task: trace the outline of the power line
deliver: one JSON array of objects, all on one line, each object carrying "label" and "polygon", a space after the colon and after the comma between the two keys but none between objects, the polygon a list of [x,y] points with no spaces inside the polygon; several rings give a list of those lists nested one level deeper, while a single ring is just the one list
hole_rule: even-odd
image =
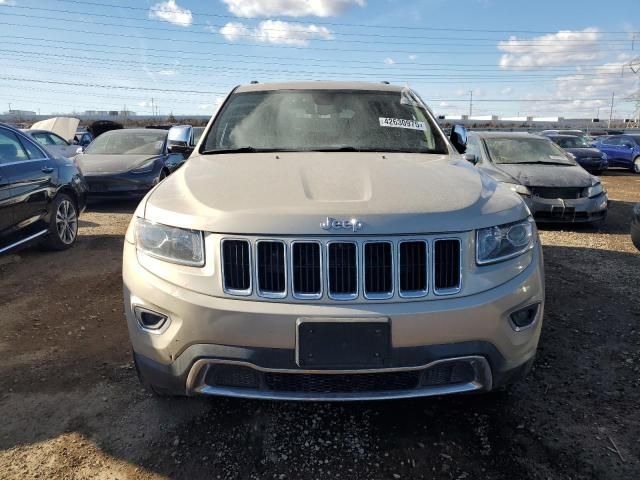
[{"label": "power line", "polygon": [[[411,26],[358,24],[356,23],[343,23],[320,21],[314,21],[313,24],[340,27],[372,28],[385,29],[419,30],[426,31],[474,32],[493,33],[516,33],[539,34],[548,34],[559,33],[556,31],[522,30],[473,29],[463,28],[439,27],[419,27]],[[90,5],[101,7],[143,11],[147,12],[151,9],[144,7],[136,7],[129,5],[123,5],[103,3],[80,0],[54,0],[63,3],[78,4],[84,6]],[[205,12],[191,11],[192,15],[217,18],[256,20],[255,18],[231,15],[216,14]],[[639,32],[617,31],[600,31],[601,34],[615,34],[626,35]],[[291,20],[287,23],[305,24],[305,22]]]},{"label": "power line", "polygon": [[[399,54],[448,54],[455,53],[450,50],[440,51],[396,50],[345,49],[341,47],[341,52],[368,53]],[[163,41],[167,40],[166,38],[106,32],[80,30],[74,29],[74,33],[81,33],[93,35],[101,35],[122,37],[130,39],[138,39],[158,41]],[[254,47],[267,48],[282,48],[289,49],[326,51],[335,52],[335,48],[324,48],[292,45],[288,44],[281,44],[273,45],[256,43],[251,45]],[[179,39],[172,38],[171,42],[177,42],[193,44],[222,45],[246,48],[246,45],[230,42],[223,42],[203,41]],[[0,22],[0,25],[4,25],[52,30],[68,32],[68,29],[47,26],[6,22]],[[77,23],[76,20],[39,16],[15,14],[8,14],[5,16],[15,16],[33,19],[41,19]],[[111,26],[121,28],[143,28],[112,23],[96,22],[85,22],[92,25],[105,26]],[[467,50],[456,53],[464,54],[473,54],[477,55],[484,54],[494,55],[500,53],[494,50],[490,51],[474,51]],[[207,32],[196,32],[182,31],[171,29],[155,29],[175,33],[198,34],[211,35]],[[583,53],[581,51],[563,50],[562,54],[579,53]],[[550,54],[557,53],[557,51],[538,51],[539,54]],[[387,45],[394,45],[393,43],[387,42],[378,42]],[[618,52],[622,53],[628,50],[619,49]],[[374,42],[365,41],[361,43],[369,44]]]},{"label": "power line", "polygon": [[[448,46],[452,40],[474,41],[472,42],[485,41],[495,42],[500,41],[509,41],[495,38],[460,37],[389,35],[388,33],[382,34],[331,32],[332,35],[345,36],[389,38],[419,39],[442,40]],[[206,23],[193,23],[189,24],[190,27],[197,26],[202,26],[208,29],[208,32],[192,32],[167,28],[151,27],[143,27],[117,24],[123,27],[183,33],[210,34],[223,35],[218,31],[213,30],[222,28],[226,25]],[[529,41],[518,40],[518,46],[538,46],[564,44],[582,45],[584,41],[579,39],[563,38],[558,38],[546,41],[541,40]],[[54,9],[39,7],[32,7],[20,5],[14,5],[11,10],[18,9],[71,14],[85,15],[87,13],[82,11]],[[90,16],[131,21],[132,20],[157,24],[158,20],[150,18],[134,18],[123,16],[97,13],[93,12]],[[267,31],[293,33],[302,35],[293,38],[300,40],[308,40],[308,30],[296,30],[271,27],[261,27],[261,31]],[[369,40],[338,40],[344,43],[379,43],[395,45],[413,45],[413,43],[390,43],[386,41],[377,42]],[[631,39],[613,39],[597,42],[601,45],[613,45],[630,44]],[[260,35],[252,34],[235,33],[238,37],[260,38]],[[313,38],[314,41],[336,41],[336,39],[320,38]],[[476,42],[469,44],[459,44],[455,46],[476,46]],[[55,20],[75,21],[64,18],[51,18]],[[427,44],[422,43],[421,45],[443,45],[443,43]],[[30,18],[44,18],[28,15],[21,15]]]},{"label": "power line", "polygon": [[[158,49],[144,46],[145,56],[151,57],[168,58],[172,53],[183,55],[196,55],[196,60],[201,60],[203,56],[224,57],[232,57],[233,63],[246,63],[255,64],[254,60],[249,62],[237,60],[237,58],[247,58],[263,60],[268,60],[270,65],[307,66],[304,64],[287,62],[283,63],[275,63],[270,60],[285,60],[323,62],[329,62],[366,65],[373,64],[378,66],[354,67],[361,68],[379,69],[388,72],[391,67],[387,65],[381,65],[381,61],[350,59],[346,60],[340,59],[324,59],[304,57],[303,58],[241,54],[235,53],[202,52],[191,50]],[[471,68],[475,69],[486,68],[495,71],[497,64],[472,64],[450,63],[396,62],[392,67],[407,66],[413,69],[417,66],[430,66],[429,70],[466,71]],[[7,35],[0,35],[0,38],[31,40],[45,42],[45,44],[32,44],[16,42],[6,43],[4,45],[14,44],[20,46],[47,47],[52,43],[64,44],[77,46],[79,42],[54,39],[44,39],[36,37],[31,37]],[[598,67],[598,69],[611,69],[618,73],[620,65],[581,64],[569,65],[546,65],[536,66],[536,70],[541,69],[546,71],[561,70],[569,70],[574,73],[577,67]],[[83,43],[83,47],[101,47],[127,49],[126,55],[130,55],[131,46],[117,45],[100,43],[99,45],[90,43]],[[532,67],[523,67],[516,66],[510,67],[509,72],[523,72],[530,71]],[[122,54],[121,52],[85,49],[90,52],[97,53]],[[156,52],[162,52],[162,55],[154,55],[146,53],[147,51]],[[308,65],[313,66],[326,67],[326,65]],[[450,67],[461,67],[461,69],[448,68]],[[221,62],[230,60],[217,60]]]}]

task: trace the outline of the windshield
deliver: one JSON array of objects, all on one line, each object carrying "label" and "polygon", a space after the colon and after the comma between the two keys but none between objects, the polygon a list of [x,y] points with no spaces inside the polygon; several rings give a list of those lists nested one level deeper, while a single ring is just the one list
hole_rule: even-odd
[{"label": "windshield", "polygon": [[576,165],[558,146],[548,140],[540,138],[486,138],[485,141],[489,154],[493,162],[497,164],[525,164],[536,163],[545,164]]},{"label": "windshield", "polygon": [[197,145],[205,129],[205,127],[194,127],[193,130],[193,145]]},{"label": "windshield", "polygon": [[92,142],[85,151],[85,154],[131,155],[156,155],[161,153],[167,134],[166,130],[150,130],[116,130],[105,133],[101,135]]},{"label": "windshield", "polygon": [[587,140],[585,137],[556,137],[551,139],[562,148],[591,148],[591,144]]},{"label": "windshield", "polygon": [[444,154],[448,152],[445,142],[419,100],[408,90],[401,92],[322,90],[297,90],[293,91],[270,91],[235,94],[228,102],[207,135],[203,154],[242,149],[246,151],[324,151],[330,150],[435,153]]}]

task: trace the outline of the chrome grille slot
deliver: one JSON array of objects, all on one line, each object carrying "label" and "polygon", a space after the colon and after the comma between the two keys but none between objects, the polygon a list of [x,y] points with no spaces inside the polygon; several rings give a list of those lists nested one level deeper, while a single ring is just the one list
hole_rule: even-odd
[{"label": "chrome grille slot", "polygon": [[443,295],[456,293],[460,291],[461,277],[461,262],[460,241],[456,239],[443,239],[434,241],[434,293]]},{"label": "chrome grille slot", "polygon": [[285,246],[283,242],[279,241],[257,241],[257,291],[260,296],[271,298],[282,298],[286,296],[286,275]]},{"label": "chrome grille slot", "polygon": [[292,245],[292,255],[293,294],[296,298],[305,299],[316,299],[322,297],[322,280],[321,253],[320,244],[316,242],[294,242]]},{"label": "chrome grille slot", "polygon": [[399,244],[399,281],[400,295],[405,298],[418,297],[426,295],[428,290],[427,279],[427,243],[424,241],[406,241]]},{"label": "chrome grille slot", "polygon": [[337,300],[346,300],[358,298],[358,273],[357,244],[353,242],[332,242],[328,244],[328,292],[330,297]]},{"label": "chrome grille slot", "polygon": [[390,298],[393,294],[393,271],[392,244],[389,242],[368,242],[364,244],[364,293],[367,299],[381,299]]},{"label": "chrome grille slot", "polygon": [[221,248],[222,254],[223,284],[225,292],[235,295],[250,295],[251,291],[250,251],[250,245],[248,241],[244,240],[240,240],[224,239]]}]

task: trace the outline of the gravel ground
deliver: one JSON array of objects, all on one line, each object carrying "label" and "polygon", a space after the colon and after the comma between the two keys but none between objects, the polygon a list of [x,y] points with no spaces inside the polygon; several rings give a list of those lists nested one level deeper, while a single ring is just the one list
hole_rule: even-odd
[{"label": "gravel ground", "polygon": [[631,206],[640,200],[640,177],[620,171],[603,176],[612,200],[608,221],[600,227],[558,227],[543,229],[548,301],[538,360],[531,375],[508,391],[484,395],[351,404],[302,404],[202,398],[155,399],[140,388],[133,370],[122,308],[120,270],[122,237],[135,204],[99,204],[81,218],[81,235],[76,248],[57,254],[28,249],[0,259],[0,397],[0,478],[139,479],[183,478],[188,479],[395,479],[406,478],[479,479],[640,479],[640,301],[637,294],[640,281],[640,255],[630,242],[628,231]]}]

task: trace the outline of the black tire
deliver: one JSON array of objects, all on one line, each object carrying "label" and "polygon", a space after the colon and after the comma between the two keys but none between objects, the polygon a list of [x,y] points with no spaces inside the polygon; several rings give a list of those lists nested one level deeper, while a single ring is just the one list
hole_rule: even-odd
[{"label": "black tire", "polygon": [[52,202],[51,211],[51,217],[49,223],[49,233],[43,243],[46,249],[61,251],[68,249],[74,244],[77,239],[78,229],[78,214],[76,202],[70,195],[63,193],[59,193]]},{"label": "black tire", "polygon": [[638,156],[633,160],[633,164],[631,168],[632,171],[637,174],[640,174],[640,156]]},{"label": "black tire", "polygon": [[631,239],[635,247],[639,250],[640,250],[640,226],[634,225],[632,225],[631,230]]}]

